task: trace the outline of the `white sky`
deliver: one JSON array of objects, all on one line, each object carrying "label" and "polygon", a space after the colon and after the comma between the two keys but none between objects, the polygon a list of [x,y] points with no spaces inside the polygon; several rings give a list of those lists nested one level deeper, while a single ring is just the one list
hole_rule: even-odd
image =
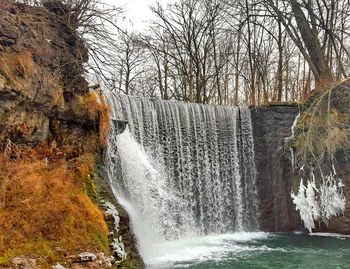
[{"label": "white sky", "polygon": [[[110,5],[121,7],[126,11],[124,15],[126,18],[126,22],[131,22],[133,26],[132,28],[135,30],[141,31],[145,29],[145,25],[150,19],[154,18],[152,13],[150,9],[150,6],[157,2],[155,0],[103,0]],[[158,0],[162,4],[166,4],[172,0]]]}]

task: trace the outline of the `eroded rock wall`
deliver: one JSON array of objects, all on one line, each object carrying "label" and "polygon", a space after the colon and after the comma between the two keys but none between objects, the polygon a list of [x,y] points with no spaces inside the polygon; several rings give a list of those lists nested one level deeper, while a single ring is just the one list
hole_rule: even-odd
[{"label": "eroded rock wall", "polygon": [[87,52],[82,40],[77,34],[75,28],[67,22],[65,6],[61,5],[56,1],[47,2],[47,6],[40,8],[11,3],[10,1],[1,1],[0,6],[0,124],[1,131],[0,140],[9,139],[13,142],[35,142],[42,141],[48,138],[50,134],[50,121],[55,120],[77,123],[77,125],[86,124],[92,127],[94,123],[88,117],[86,108],[82,102],[81,96],[88,92],[87,83],[83,77],[83,65],[88,59]]},{"label": "eroded rock wall", "polygon": [[[76,30],[75,23],[69,15],[67,8],[58,1],[45,1],[44,7],[35,7],[17,4],[12,1],[2,0],[0,4],[0,154],[22,148],[43,152],[46,148],[51,155],[40,156],[49,168],[57,163],[70,165],[84,156],[94,156],[94,166],[101,165],[103,146],[98,144],[99,128],[102,111],[96,110],[96,101],[89,92],[88,85],[84,77],[84,64],[88,59],[88,53]],[[129,223],[128,215],[117,203],[108,187],[98,174],[102,171],[88,171],[87,175],[75,179],[77,195],[86,191],[95,203],[94,208],[100,205],[101,199],[114,203],[120,213],[119,233],[114,235],[123,237],[125,248],[128,254],[124,262],[119,264],[117,268],[142,268],[142,262],[137,253],[136,244]],[[88,264],[82,264],[82,268],[106,268],[102,266],[92,267]],[[3,246],[1,255],[7,254],[7,246]],[[63,176],[57,180],[67,183],[67,177]],[[33,253],[22,252],[26,255],[36,254],[37,249],[33,249]],[[50,240],[52,228],[45,236]],[[76,228],[76,234],[82,229],[79,224]],[[73,170],[76,175],[78,170],[67,168],[69,173]],[[43,192],[44,198],[49,200],[50,196]],[[50,212],[40,218],[50,218]],[[19,159],[15,154],[7,158]],[[53,259],[45,261],[52,266]],[[84,245],[77,245],[85,252]],[[36,238],[33,236],[20,243]],[[73,221],[76,216],[68,215]],[[34,210],[37,205],[30,204]],[[51,181],[51,174],[46,177]],[[44,167],[45,172],[51,169]],[[64,254],[75,254],[68,251]],[[91,113],[91,106],[95,111]],[[47,226],[52,225],[49,220]],[[97,247],[92,249],[97,252]],[[7,209],[4,205],[1,209]],[[16,228],[20,234],[20,228]],[[12,257],[8,256],[9,262]]]}]

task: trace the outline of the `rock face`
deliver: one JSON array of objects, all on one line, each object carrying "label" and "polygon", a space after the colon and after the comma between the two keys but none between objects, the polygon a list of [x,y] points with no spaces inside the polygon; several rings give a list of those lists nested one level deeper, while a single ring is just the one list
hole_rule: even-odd
[{"label": "rock face", "polygon": [[[257,180],[260,204],[260,226],[263,231],[282,232],[301,230],[305,230],[299,214],[296,210],[291,198],[290,193],[299,180],[292,168],[291,153],[288,147],[285,146],[285,139],[291,135],[291,129],[299,110],[296,106],[281,105],[279,106],[271,106],[252,108],[251,111],[253,127],[255,150],[255,159],[257,171]],[[344,184],[344,194],[347,200],[346,209],[343,216],[332,219],[328,224],[320,224],[315,231],[322,232],[329,232],[346,234],[350,234],[350,149],[346,149],[338,152],[336,156],[336,168],[337,174]]]},{"label": "rock face", "polygon": [[67,22],[65,7],[57,2],[53,1],[46,2],[46,8],[31,7],[19,4],[14,4],[9,1],[1,1],[0,6],[0,123],[1,134],[0,140],[9,139],[13,142],[36,142],[46,140],[50,134],[51,120],[59,120],[90,124],[84,105],[80,103],[82,95],[88,92],[87,83],[83,77],[83,64],[88,58],[83,42],[77,34],[74,26]]},{"label": "rock face", "polygon": [[[74,148],[74,152],[60,155],[64,162],[79,157],[83,147],[92,136],[98,137],[98,120],[90,115],[88,102],[89,92],[87,84],[83,76],[84,72],[83,64],[88,60],[88,54],[83,41],[77,33],[75,24],[66,7],[58,1],[45,1],[44,7],[33,7],[14,3],[14,1],[0,0],[0,151],[5,151],[8,145],[39,147],[45,143],[52,148]],[[130,267],[120,264],[117,268],[142,268],[142,262],[137,253],[136,244],[129,223],[127,213],[120,208],[120,232],[117,236],[122,236],[128,252],[128,259],[124,262],[134,265]],[[97,200],[111,196],[109,200],[118,206],[110,190],[105,187],[102,179],[97,175],[90,198]],[[36,268],[30,259],[17,257],[13,263],[16,268]],[[110,268],[102,265],[98,261],[88,261],[92,264],[76,264],[74,268]]]},{"label": "rock face", "polygon": [[[120,236],[122,237],[123,248],[127,254],[125,259],[121,259],[119,252],[115,253],[116,260],[118,264],[118,268],[126,269],[131,268],[139,269],[140,268],[146,268],[138,252],[136,239],[134,234],[132,230],[132,226],[130,221],[129,216],[125,209],[118,203],[108,182],[104,180],[97,186],[97,190],[98,196],[102,198],[105,204],[110,203],[114,206],[117,211],[119,223],[115,223],[117,222],[116,218],[112,216],[108,210],[106,211],[107,215],[107,224],[109,225],[111,233],[110,232],[111,241],[113,241]],[[121,130],[125,129],[125,123],[120,123]],[[107,178],[107,171],[101,171],[104,173],[103,177]],[[111,246],[114,253],[113,242]]]},{"label": "rock face", "polygon": [[270,106],[266,107],[259,107],[251,109],[255,150],[255,157],[257,173],[257,180],[260,203],[260,226],[263,231],[293,231],[301,229],[303,227],[290,196],[292,185],[293,172],[292,168],[290,150],[285,148],[285,139],[291,135],[291,128],[295,119],[299,112],[298,107],[294,106]]}]

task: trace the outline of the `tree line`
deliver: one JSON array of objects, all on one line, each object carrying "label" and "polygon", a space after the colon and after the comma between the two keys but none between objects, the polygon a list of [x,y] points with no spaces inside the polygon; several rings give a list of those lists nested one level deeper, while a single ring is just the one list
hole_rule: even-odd
[{"label": "tree line", "polygon": [[159,2],[151,7],[154,17],[147,25],[143,32],[132,32],[119,26],[118,19],[122,11],[115,7],[109,7],[99,0],[63,0],[66,4],[70,5],[79,23],[77,27],[85,40],[90,53],[90,62],[89,69],[106,89],[122,93],[190,102],[230,105],[250,104],[259,105],[271,102],[297,101],[303,99],[314,89],[319,89],[349,76],[350,60],[350,0],[178,0],[166,5]]},{"label": "tree line", "polygon": [[297,101],[307,96],[312,89],[324,87],[331,83],[348,77],[349,69],[349,22],[350,2],[345,0],[289,0],[281,1],[265,0],[261,1],[253,0],[180,0],[165,6],[158,3],[152,7],[155,18],[144,33],[123,34],[119,40],[119,51],[116,72],[107,82],[106,86],[111,90],[124,93],[201,103],[229,105],[247,104],[258,105],[270,102]]}]

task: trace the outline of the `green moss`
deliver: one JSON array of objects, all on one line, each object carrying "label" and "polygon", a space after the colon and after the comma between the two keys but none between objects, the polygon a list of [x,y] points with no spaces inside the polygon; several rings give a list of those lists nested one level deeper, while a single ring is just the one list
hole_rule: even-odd
[{"label": "green moss", "polygon": [[131,260],[126,260],[124,261],[119,264],[118,264],[117,268],[124,269],[141,269],[142,267],[139,261]]},{"label": "green moss", "polygon": [[96,180],[99,178],[95,175],[97,174],[93,171],[91,171],[88,175],[87,179],[86,180],[85,190],[88,195],[94,203],[94,204],[99,205],[98,198],[98,194],[96,184]]},{"label": "green moss", "polygon": [[99,248],[106,254],[110,252],[109,247],[109,240],[107,235],[101,231],[94,228],[90,228],[92,229],[89,229],[89,234]]},{"label": "green moss", "polygon": [[0,266],[7,267],[9,267],[11,263],[10,264],[10,260],[11,258],[7,256],[0,256]]},{"label": "green moss", "polygon": [[40,237],[34,238],[24,244],[20,244],[15,248],[8,251],[2,256],[0,258],[0,265],[5,266],[11,266],[11,261],[14,257],[27,256],[29,255],[32,256],[42,257],[37,265],[41,268],[50,268],[49,263],[57,262],[61,262],[63,260],[57,250],[57,245],[51,242]]}]

